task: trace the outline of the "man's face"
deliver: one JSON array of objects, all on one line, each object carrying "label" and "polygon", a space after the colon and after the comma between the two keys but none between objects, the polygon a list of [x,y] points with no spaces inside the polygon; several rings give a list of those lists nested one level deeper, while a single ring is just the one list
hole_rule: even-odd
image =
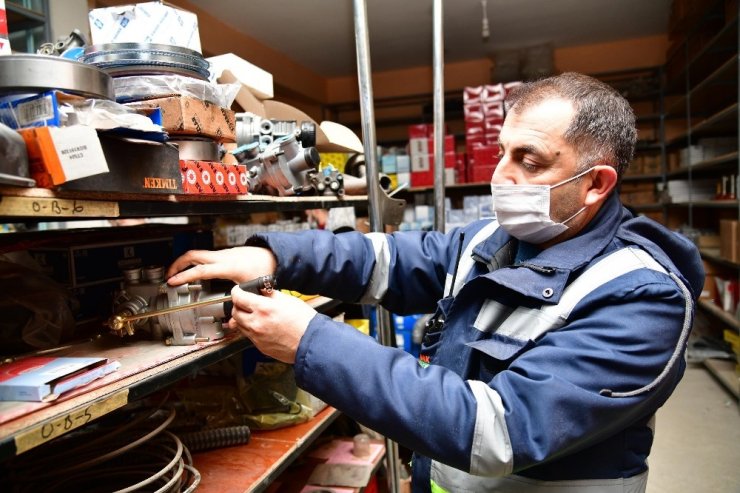
[{"label": "man's face", "polygon": [[[563,99],[551,98],[535,104],[519,112],[515,110],[507,115],[500,134],[501,159],[492,177],[492,184],[541,184],[552,185],[574,176],[577,171],[577,151],[562,138],[574,114],[573,104]],[[583,193],[577,182],[571,182],[551,190],[551,218],[557,222],[565,220],[583,206]]]}]

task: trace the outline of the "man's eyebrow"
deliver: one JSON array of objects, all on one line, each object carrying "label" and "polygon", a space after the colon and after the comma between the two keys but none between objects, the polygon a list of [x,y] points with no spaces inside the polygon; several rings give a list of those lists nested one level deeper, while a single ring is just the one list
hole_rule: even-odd
[{"label": "man's eyebrow", "polygon": [[[526,145],[517,146],[510,150],[512,154],[527,154],[542,155],[534,146],[524,144]],[[499,148],[500,146],[503,150],[504,146],[501,141],[498,141]]]}]

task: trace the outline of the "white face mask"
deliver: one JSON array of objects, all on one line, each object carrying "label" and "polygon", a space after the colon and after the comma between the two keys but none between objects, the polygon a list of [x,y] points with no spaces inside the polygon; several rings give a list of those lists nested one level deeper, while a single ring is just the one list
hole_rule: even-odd
[{"label": "white face mask", "polygon": [[572,181],[590,172],[592,167],[570,178],[553,185],[537,185],[491,184],[494,211],[499,224],[512,236],[520,240],[534,244],[538,244],[548,241],[565,232],[569,227],[565,224],[585,210],[585,206],[561,223],[554,222],[550,216],[550,193],[552,189]]}]

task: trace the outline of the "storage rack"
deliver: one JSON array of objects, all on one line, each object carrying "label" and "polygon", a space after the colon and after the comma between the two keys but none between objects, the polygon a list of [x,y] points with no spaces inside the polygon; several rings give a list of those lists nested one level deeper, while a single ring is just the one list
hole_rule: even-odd
[{"label": "storage rack", "polygon": [[[23,407],[30,404],[11,402],[0,403],[0,413],[20,414],[0,425],[0,462],[40,446],[91,421],[164,388],[183,378],[253,346],[248,340],[238,335],[232,335],[222,340],[197,346],[167,346],[161,341],[122,342],[113,336],[105,336],[61,349],[56,355],[91,355],[116,357],[123,365],[117,374],[125,376],[117,381],[113,374],[53,404],[30,403],[34,410],[25,414]],[[43,189],[0,186],[0,222],[16,222],[20,220],[50,221],[101,218],[164,217],[169,216],[243,214],[267,211],[298,211],[313,208],[328,208],[350,206],[367,207],[367,196],[353,196],[340,199],[331,196],[279,197],[250,195],[223,197],[213,197],[76,192],[59,192]],[[260,439],[280,444],[267,460],[262,459],[249,467],[255,482],[244,484],[245,491],[264,491],[272,480],[315,440],[338,415],[338,411],[328,408],[308,423],[295,427],[288,432],[254,432],[255,444],[242,446],[241,456],[260,455]],[[327,312],[340,303],[324,297],[308,301],[319,311]],[[134,356],[135,364],[117,356],[122,351]],[[196,461],[208,462],[207,452],[196,454]],[[2,241],[11,240],[13,233],[3,235]]]},{"label": "storage rack", "polygon": [[[734,140],[734,149],[724,149],[713,156],[677,169],[667,169],[666,180],[679,179],[687,180],[691,190],[696,180],[734,175],[736,185],[740,172],[740,156],[737,151],[740,138],[740,113],[738,109],[740,86],[738,77],[740,61],[740,31],[738,27],[739,5],[715,0],[702,5],[700,14],[690,16],[685,27],[686,35],[681,42],[674,45],[666,63],[665,96],[672,101],[666,106],[664,117],[665,121],[683,123],[684,130],[666,139],[666,148],[669,152],[698,143],[699,139],[707,137],[726,137]],[[694,228],[719,232],[720,219],[740,220],[740,201],[736,198],[709,200],[698,200],[690,196],[687,203],[667,203],[668,226],[676,228],[684,224]],[[735,315],[725,311],[709,300],[699,299],[698,306],[702,315],[706,315],[711,334],[721,337],[723,328],[740,334],[740,322]],[[708,269],[715,270],[724,277],[740,279],[740,263],[719,256],[719,248],[700,246],[700,253]],[[729,362],[709,359],[704,365],[737,399],[740,391],[734,365]]]}]

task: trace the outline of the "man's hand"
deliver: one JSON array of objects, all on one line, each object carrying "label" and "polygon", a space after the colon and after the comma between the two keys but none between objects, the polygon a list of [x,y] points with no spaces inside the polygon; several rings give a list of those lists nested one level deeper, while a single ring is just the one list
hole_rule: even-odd
[{"label": "man's hand", "polygon": [[269,249],[258,247],[237,247],[218,251],[198,250],[191,250],[174,261],[167,271],[168,284],[175,286],[203,279],[228,279],[238,284],[265,275],[274,275],[276,268],[276,258]]},{"label": "man's hand", "polygon": [[317,312],[302,300],[276,290],[269,294],[262,295],[246,292],[235,286],[231,291],[234,307],[229,324],[230,328],[239,330],[254,343],[257,348],[264,354],[286,363],[293,364],[299,343],[309,324]]}]

